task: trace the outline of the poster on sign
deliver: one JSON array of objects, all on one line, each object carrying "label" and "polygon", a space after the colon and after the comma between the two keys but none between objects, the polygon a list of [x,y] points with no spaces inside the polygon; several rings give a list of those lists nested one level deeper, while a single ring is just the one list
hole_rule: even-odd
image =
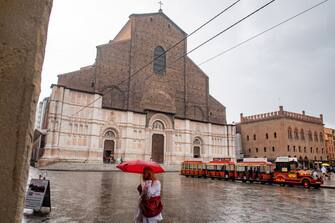
[{"label": "poster on sign", "polygon": [[25,208],[29,209],[33,209],[36,212],[40,211],[42,206],[43,207],[49,207],[51,211],[50,192],[50,184],[49,180],[41,179],[31,179],[27,192],[25,203]]}]

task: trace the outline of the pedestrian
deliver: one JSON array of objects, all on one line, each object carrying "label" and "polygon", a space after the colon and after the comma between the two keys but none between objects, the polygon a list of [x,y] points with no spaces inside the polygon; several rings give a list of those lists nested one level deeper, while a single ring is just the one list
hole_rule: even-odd
[{"label": "pedestrian", "polygon": [[327,170],[324,165],[323,167],[322,165],[321,171],[324,179],[326,179],[327,175]]},{"label": "pedestrian", "polygon": [[135,219],[135,223],[156,223],[164,219],[161,214],[163,207],[160,196],[161,190],[161,185],[159,180],[155,176],[152,170],[147,166],[143,171],[143,175],[144,185],[138,185],[137,189],[140,195],[139,205]]}]

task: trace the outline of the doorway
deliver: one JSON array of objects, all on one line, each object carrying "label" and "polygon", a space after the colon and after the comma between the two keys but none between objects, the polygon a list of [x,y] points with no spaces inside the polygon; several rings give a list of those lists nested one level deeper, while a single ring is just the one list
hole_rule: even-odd
[{"label": "doorway", "polygon": [[151,159],[156,162],[159,163],[163,163],[164,161],[164,135],[160,134],[153,134],[152,137],[152,152]]},{"label": "doorway", "polygon": [[111,163],[115,161],[114,154],[114,150],[115,144],[114,140],[105,140],[104,143],[103,161],[103,163]]}]

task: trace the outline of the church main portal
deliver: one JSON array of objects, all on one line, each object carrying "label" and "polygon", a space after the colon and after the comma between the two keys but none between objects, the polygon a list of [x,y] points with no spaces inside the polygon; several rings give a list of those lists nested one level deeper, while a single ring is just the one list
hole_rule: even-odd
[{"label": "church main portal", "polygon": [[159,163],[163,163],[164,161],[164,135],[160,134],[153,134],[152,137],[152,157],[151,155],[152,160]]}]

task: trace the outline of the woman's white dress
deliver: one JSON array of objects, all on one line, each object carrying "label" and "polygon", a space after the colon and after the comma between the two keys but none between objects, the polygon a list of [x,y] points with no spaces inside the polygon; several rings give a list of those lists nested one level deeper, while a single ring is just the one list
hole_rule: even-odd
[{"label": "woman's white dress", "polygon": [[[148,197],[148,198],[158,196],[160,196],[161,190],[161,185],[159,180],[157,180],[152,183],[152,181],[151,180],[147,180],[146,182],[145,180],[143,187],[142,185],[142,189],[144,192],[145,190]],[[150,218],[144,217],[141,213],[139,208],[138,208],[136,217],[135,222],[137,223],[141,222],[146,223],[155,223],[159,221],[163,220],[162,214],[161,213],[156,216]]]}]

